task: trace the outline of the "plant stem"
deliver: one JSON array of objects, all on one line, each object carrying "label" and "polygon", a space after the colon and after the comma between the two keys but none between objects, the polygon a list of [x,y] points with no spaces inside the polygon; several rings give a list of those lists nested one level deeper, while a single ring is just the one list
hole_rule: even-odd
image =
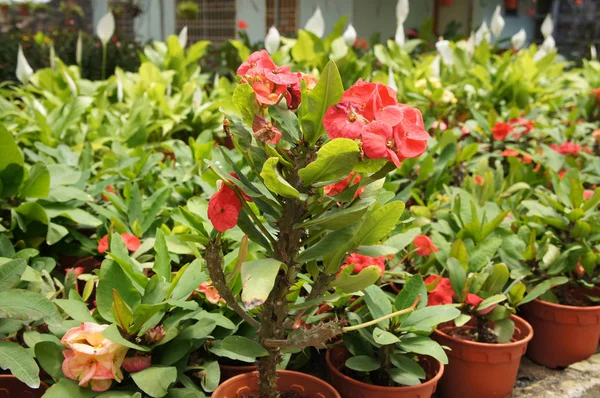
[{"label": "plant stem", "polygon": [[408,313],[413,312],[418,304],[420,298],[420,294],[415,301],[410,307],[381,317],[361,324],[347,327],[344,327],[343,330],[345,332],[353,331],[365,328],[371,326],[375,325],[380,322],[394,317]]},{"label": "plant stem", "polygon": [[103,44],[102,55],[102,77],[103,81],[105,79],[107,63],[107,44]]}]

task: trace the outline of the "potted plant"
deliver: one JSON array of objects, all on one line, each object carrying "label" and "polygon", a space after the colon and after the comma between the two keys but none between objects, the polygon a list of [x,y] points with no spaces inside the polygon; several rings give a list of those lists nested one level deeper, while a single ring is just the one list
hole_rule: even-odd
[{"label": "potted plant", "polygon": [[360,396],[431,397],[435,391],[438,383],[444,372],[444,365],[449,361],[443,348],[428,337],[438,324],[450,321],[460,315],[460,311],[450,305],[445,306],[427,307],[427,291],[421,275],[416,275],[408,280],[404,287],[396,297],[392,297],[376,286],[371,286],[364,290],[362,298],[366,304],[351,310],[348,315],[351,323],[359,325],[368,320],[377,319],[380,314],[415,308],[414,312],[398,315],[384,321],[354,331],[350,326],[342,337],[343,345],[336,345],[328,350],[326,358],[329,374],[329,380],[342,396]]},{"label": "potted plant", "polygon": [[[598,289],[598,265],[600,261],[598,254],[599,236],[592,232],[599,228],[600,212],[598,208],[600,201],[600,189],[593,190],[585,189],[577,170],[569,170],[561,179],[555,172],[551,172],[552,190],[546,189],[539,190],[535,200],[524,201],[522,204],[526,210],[525,219],[533,237],[539,221],[548,226],[539,240],[532,237],[527,249],[532,272],[530,280],[545,283],[550,279],[563,278],[563,284],[556,286],[538,299],[523,307],[523,316],[534,326],[535,334],[528,349],[528,355],[535,361],[549,367],[564,367],[587,358],[595,353],[600,335],[600,310]],[[554,349],[546,349],[551,341]]]},{"label": "potted plant", "polygon": [[194,1],[183,1],[178,4],[177,10],[177,14],[181,19],[192,20],[197,19],[200,10],[198,4]]},{"label": "potted plant", "polygon": [[[225,164],[206,163],[219,179],[220,186],[208,203],[207,215],[214,229],[210,233],[204,228],[201,217],[190,217],[189,222],[198,236],[187,240],[197,241],[213,285],[228,306],[250,325],[258,330],[256,338],[234,347],[258,358],[258,376],[238,376],[221,385],[212,395],[220,398],[232,385],[263,397],[276,397],[291,386],[285,386],[286,377],[278,380],[277,364],[281,362],[282,350],[322,347],[323,343],[345,332],[341,320],[332,320],[307,328],[293,328],[309,309],[318,307],[329,290],[348,293],[362,290],[379,279],[382,270],[377,266],[366,267],[354,276],[346,272],[335,278],[347,255],[359,247],[373,246],[392,231],[402,215],[403,203],[390,200],[376,201],[383,178],[400,164],[400,158],[419,156],[425,150],[429,134],[425,131],[419,110],[397,103],[395,92],[384,85],[359,81],[345,93],[335,63],[329,63],[318,81],[313,77],[290,72],[288,67],[277,67],[264,50],[253,54],[237,71],[242,83],[234,90],[233,101],[237,109],[237,116],[228,116],[224,123],[225,131],[235,145],[235,151],[221,150]],[[235,268],[224,268],[224,255],[236,225],[246,233],[254,246],[260,247],[250,262],[241,250]],[[295,384],[307,389],[317,381],[297,373]],[[324,396],[338,396],[334,389],[329,388]],[[386,147],[385,137],[397,139]],[[311,288],[298,290],[303,284]],[[404,132],[409,129],[412,133],[407,137]]]}]

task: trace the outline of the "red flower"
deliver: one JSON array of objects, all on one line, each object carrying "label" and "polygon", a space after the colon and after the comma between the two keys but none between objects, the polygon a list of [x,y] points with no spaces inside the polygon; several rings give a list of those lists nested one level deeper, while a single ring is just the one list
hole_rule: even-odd
[{"label": "red flower", "polygon": [[290,66],[277,67],[277,66],[271,69],[265,69],[264,72],[266,78],[270,81],[278,85],[288,85],[297,84],[299,81],[298,73],[290,72]]},{"label": "red flower", "polygon": [[533,130],[534,126],[534,124],[531,120],[524,118],[518,117],[520,118],[514,118],[509,120],[509,124],[513,126],[514,127],[518,127],[519,131],[514,133],[514,138],[517,139],[523,134],[526,134]]},{"label": "red flower", "polygon": [[219,294],[217,289],[213,286],[211,281],[206,281],[208,282],[204,282],[199,286],[198,290],[202,293],[205,294],[206,299],[211,303],[213,304],[217,304],[220,302],[224,302],[224,301]]},{"label": "red flower", "polygon": [[[354,172],[352,172],[349,176],[342,180],[336,183],[324,186],[324,193],[329,196],[333,197],[339,194],[350,185],[354,185],[360,182],[361,178],[361,175]],[[364,191],[365,187],[357,189],[354,195],[355,199],[357,197]],[[351,179],[352,183],[350,184]]]},{"label": "red flower", "polygon": [[238,29],[243,30],[247,29],[249,25],[248,24],[248,23],[241,19],[237,21],[237,25]]},{"label": "red flower", "polygon": [[596,88],[592,90],[591,89],[591,94],[595,96],[596,98],[596,100],[600,100],[600,88]]},{"label": "red flower", "polygon": [[73,268],[65,268],[65,273],[69,274],[70,273],[77,277],[83,274],[84,272],[84,268],[82,267],[77,267]]},{"label": "red flower", "polygon": [[515,150],[509,149],[505,149],[501,154],[502,156],[507,157],[517,157],[519,154],[519,152]]},{"label": "red flower", "polygon": [[420,256],[429,256],[433,252],[438,252],[438,248],[433,243],[430,238],[424,235],[420,235],[415,238],[413,242],[417,250],[417,254]]},{"label": "red flower", "polygon": [[583,195],[583,196],[585,200],[589,200],[594,194],[594,191],[592,190],[584,190]]},{"label": "red flower", "polygon": [[[110,185],[104,190],[107,192],[114,194],[116,193],[112,185]],[[109,200],[107,196],[103,195],[102,196],[102,197],[104,201],[108,201]]]},{"label": "red flower", "polygon": [[98,244],[98,248],[97,249],[99,253],[103,253],[107,251],[108,249],[109,242],[108,241],[108,235],[104,235],[100,240]]},{"label": "red flower", "polygon": [[236,226],[239,214],[243,206],[241,201],[233,189],[224,183],[223,183],[221,187],[210,199],[208,205],[208,217],[215,229],[220,232],[223,232]]},{"label": "red flower", "polygon": [[504,140],[509,134],[513,133],[513,128],[510,124],[502,122],[497,122],[492,129],[493,137],[496,140]]},{"label": "red flower", "polygon": [[[126,246],[129,251],[134,251],[138,250],[141,245],[140,241],[135,235],[129,234],[124,233],[120,235]],[[108,251],[109,246],[108,237],[108,233],[101,238],[98,244],[98,252],[101,253]]]},{"label": "red flower", "polygon": [[359,113],[359,107],[351,102],[341,102],[334,105],[327,110],[323,119],[323,125],[330,139],[341,138],[348,138],[352,139],[359,138],[363,128],[369,121]]},{"label": "red flower", "polygon": [[485,181],[484,178],[478,175],[476,175],[475,177],[474,175],[474,180],[475,184],[482,186],[483,186]]},{"label": "red flower", "polygon": [[241,77],[246,79],[251,78],[258,74],[263,74],[265,69],[275,69],[276,67],[275,63],[272,60],[266,50],[260,50],[262,51],[255,52],[250,55],[248,59],[239,66],[236,72]]},{"label": "red flower", "polygon": [[474,307],[477,307],[483,300],[482,298],[474,294],[468,293],[467,296],[465,303]]},{"label": "red flower", "polygon": [[375,121],[365,126],[362,131],[363,150],[365,155],[369,158],[374,159],[387,159],[391,161],[399,168],[400,166],[400,160],[397,154],[391,149],[394,145],[392,127],[387,123],[379,121]]},{"label": "red flower", "polygon": [[385,270],[385,256],[377,257],[372,257],[361,255],[357,253],[353,253],[346,258],[346,264],[341,267],[340,271],[351,265],[355,265],[354,266],[352,273],[358,273],[367,267],[374,265],[380,268],[382,276]]},{"label": "red flower", "polygon": [[558,174],[559,178],[562,179],[566,173],[568,171],[565,169],[563,169],[559,171]]},{"label": "red flower", "polygon": [[565,142],[559,146],[555,144],[549,146],[557,152],[563,155],[567,155],[578,156],[581,149],[581,145],[578,145],[574,143],[570,142],[566,141],[568,142]]},{"label": "red flower", "polygon": [[278,85],[268,80],[264,80],[261,78],[257,78],[255,82],[251,85],[256,95],[256,98],[259,103],[265,105],[272,105],[276,104],[284,93],[287,93],[287,87],[284,85]]},{"label": "red flower", "polygon": [[521,161],[522,161],[523,164],[531,164],[533,161],[532,157],[528,154],[524,154]]},{"label": "red flower", "polygon": [[257,140],[263,143],[277,144],[280,140],[282,136],[281,132],[263,117],[258,115],[255,115],[252,127],[253,129],[254,135]]},{"label": "red flower", "polygon": [[402,158],[414,158],[418,157],[425,152],[430,137],[425,129],[421,112],[418,109],[402,104],[400,106],[403,117],[401,122],[394,127],[394,135],[398,151],[398,155]]},{"label": "red flower", "polygon": [[428,294],[428,302],[427,306],[433,306],[438,305],[451,304],[453,301],[454,292],[451,286],[450,279],[442,277],[438,275],[431,275],[425,279],[424,282],[427,285],[435,284],[435,286]]}]

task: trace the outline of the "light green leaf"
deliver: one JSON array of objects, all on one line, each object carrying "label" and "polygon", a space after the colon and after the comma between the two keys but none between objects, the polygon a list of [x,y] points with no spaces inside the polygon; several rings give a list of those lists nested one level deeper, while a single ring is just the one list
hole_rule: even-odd
[{"label": "light green leaf", "polygon": [[26,349],[15,343],[7,341],[0,340],[0,368],[5,369],[3,370],[9,369],[14,376],[27,385],[32,388],[39,388],[40,384],[39,369],[35,361],[31,356]]},{"label": "light green leaf", "polygon": [[405,206],[403,202],[395,201],[396,202],[391,202],[373,212],[369,215],[357,234],[357,244],[367,246],[376,244],[380,240],[392,231],[396,226],[401,216]]},{"label": "light green leaf", "polygon": [[478,305],[476,309],[479,311],[483,310],[490,307],[491,306],[497,304],[506,300],[508,298],[503,294],[496,294],[496,295],[489,297],[483,301]]},{"label": "light green leaf", "polygon": [[82,322],[96,322],[91,315],[90,312],[85,303],[77,300],[60,299],[56,299],[55,302],[68,316],[77,321]]},{"label": "light green leaf", "polygon": [[[398,311],[408,308],[413,304],[419,295],[421,295],[418,308],[427,304],[427,291],[421,275],[417,273],[408,280],[396,298],[394,305],[395,309]],[[410,314],[403,314],[398,317],[399,321],[402,321],[407,318]]]},{"label": "light green leaf", "polygon": [[160,367],[154,366],[138,372],[132,373],[131,376],[134,381],[139,388],[151,397],[156,398],[164,397],[167,393],[170,385],[176,382],[177,378],[177,368],[173,367]]},{"label": "light green leaf", "polygon": [[145,352],[151,351],[151,347],[142,346],[131,342],[122,337],[121,333],[119,331],[117,324],[112,324],[102,331],[102,336],[111,341],[118,344],[140,351]]},{"label": "light green leaf", "polygon": [[255,341],[242,336],[227,336],[222,341],[222,347],[227,350],[238,354],[247,357],[261,357],[269,355],[268,351]]},{"label": "light green leaf", "polygon": [[19,282],[21,276],[25,271],[27,264],[25,260],[15,259],[4,263],[0,265],[0,292],[4,291],[9,289]]},{"label": "light green leaf", "polygon": [[358,144],[354,140],[343,138],[338,138],[328,142],[320,148],[317,154],[317,159],[298,172],[303,181],[305,186],[307,186],[315,182],[338,180],[349,175],[356,163],[360,160]]},{"label": "light green leaf", "polygon": [[169,289],[170,293],[167,297],[178,300],[187,298],[199,285],[208,280],[208,275],[202,271],[201,259],[197,259],[181,268],[171,282],[170,288]]},{"label": "light green leaf", "polygon": [[449,258],[447,263],[447,267],[449,272],[449,276],[452,288],[458,297],[460,302],[462,302],[464,297],[463,296],[468,292],[465,292],[465,284],[467,278],[466,273],[461,264],[456,258]]},{"label": "light green leaf", "polygon": [[376,370],[380,368],[381,364],[377,359],[370,356],[364,355],[354,356],[350,358],[345,362],[345,366],[350,369],[361,372],[368,372]]},{"label": "light green leaf", "polygon": [[21,189],[20,196],[26,198],[44,198],[48,195],[50,188],[50,175],[45,165],[41,162],[37,162],[29,171],[29,177],[24,183]]},{"label": "light green leaf", "polygon": [[570,280],[562,275],[557,277],[553,277],[542,282],[537,285],[532,289],[528,293],[517,305],[522,305],[529,302],[534,300],[549,290],[554,287],[568,282]]},{"label": "light green leaf", "polygon": [[36,358],[43,370],[53,377],[57,379],[64,377],[62,371],[62,364],[64,360],[64,357],[62,353],[64,350],[64,346],[48,341],[40,341],[35,345],[34,350]]},{"label": "light green leaf", "polygon": [[14,139],[11,133],[5,128],[3,124],[0,124],[0,171],[4,170],[9,164],[15,164],[21,166],[24,164],[23,156]]},{"label": "light green leaf", "polygon": [[446,365],[448,362],[448,358],[442,347],[436,342],[425,336],[410,334],[409,335],[402,337],[399,346],[405,351],[423,355],[430,355]]},{"label": "light green leaf", "polygon": [[346,208],[338,209],[335,208],[316,218],[308,220],[299,225],[305,228],[317,226],[332,230],[339,230],[346,227],[361,218],[367,210],[369,206],[373,204],[376,201],[370,197],[369,199],[359,200],[351,206]]},{"label": "light green leaf", "polygon": [[438,324],[444,323],[454,319],[460,315],[460,311],[452,305],[441,305],[437,306],[433,306],[421,308],[411,313],[407,319],[402,322],[401,326],[401,330],[407,330],[421,332],[429,332],[436,328]]},{"label": "light green leaf", "polygon": [[510,342],[514,333],[515,327],[514,322],[508,318],[500,319],[494,322],[494,331],[497,337],[498,343],[503,344]]},{"label": "light green leaf", "polygon": [[[373,319],[376,319],[392,313],[392,305],[386,294],[384,293],[382,289],[374,285],[372,285],[364,290],[364,299],[370,312]],[[388,327],[390,319],[379,322],[378,325],[380,328],[384,329]]]},{"label": "light green leaf", "polygon": [[170,263],[171,261],[167,247],[163,232],[160,228],[157,228],[155,241],[154,248],[156,252],[155,261],[153,268],[154,272],[157,274],[167,282],[171,282],[171,267]]},{"label": "light green leaf", "polygon": [[25,321],[35,321],[42,320],[51,325],[59,324],[62,320],[60,315],[53,303],[39,293],[20,289],[13,289],[0,292],[0,318],[10,318]]},{"label": "light green leaf", "polygon": [[373,331],[373,338],[376,343],[382,345],[388,345],[398,343],[400,340],[393,334],[389,332],[376,327]]},{"label": "light green leaf", "polygon": [[252,126],[255,114],[258,114],[258,107],[256,101],[256,96],[253,89],[250,85],[246,84],[241,84],[236,87],[232,99],[233,103],[242,117],[243,122],[248,126]]},{"label": "light green leaf", "polygon": [[266,187],[271,191],[284,197],[289,198],[300,199],[300,195],[298,191],[287,182],[279,173],[277,169],[278,158],[274,157],[270,157],[264,164],[260,175],[263,180]]},{"label": "light green leaf", "polygon": [[60,378],[57,383],[51,386],[49,390],[44,394],[43,398],[90,398],[95,397],[97,393],[88,388],[79,387],[77,382],[66,378]]},{"label": "light green leaf", "polygon": [[394,382],[399,384],[403,386],[412,386],[421,384],[419,378],[412,374],[406,372],[402,369],[395,368],[391,368],[386,370]]},{"label": "light green leaf", "polygon": [[242,284],[243,288],[242,293],[242,301],[246,309],[252,309],[264,303],[272,289],[274,285],[276,277],[282,264],[280,261],[272,259],[261,259],[259,260],[249,261],[242,264],[241,272]]},{"label": "light green leaf", "polygon": [[351,293],[360,291],[375,283],[381,276],[381,270],[377,265],[372,265],[361,270],[358,274],[354,275],[347,272],[343,272],[332,282],[330,286],[338,289],[344,293]]}]

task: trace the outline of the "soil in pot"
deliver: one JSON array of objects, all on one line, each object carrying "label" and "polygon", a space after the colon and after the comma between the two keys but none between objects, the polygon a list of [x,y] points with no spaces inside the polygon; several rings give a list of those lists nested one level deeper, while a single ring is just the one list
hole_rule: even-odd
[{"label": "soil in pot", "polygon": [[554,368],[566,367],[573,363],[586,359],[596,352],[600,333],[600,305],[591,302],[584,294],[571,292],[563,293],[559,291],[554,291],[560,302],[578,302],[586,305],[576,306],[552,303],[540,300],[535,300],[522,306],[522,315],[531,324],[535,331],[535,335],[528,347],[527,354],[532,360],[547,367]]},{"label": "soil in pot", "polygon": [[449,347],[452,351],[446,351],[449,361],[439,386],[440,395],[444,397],[478,398],[499,397],[505,397],[511,394],[517,375],[521,357],[525,354],[527,346],[533,335],[533,331],[530,325],[523,319],[514,315],[510,317],[515,324],[515,331],[511,342],[506,344],[496,344],[477,342],[476,339],[470,341],[464,336],[475,336],[479,328],[471,325],[459,327],[447,324],[439,327],[431,337],[441,345]]},{"label": "soil in pot", "polygon": [[[277,388],[280,392],[280,395],[285,398],[341,398],[337,391],[330,385],[324,381],[313,376],[298,372],[288,371],[283,370],[278,372]],[[234,377],[221,384],[212,394],[212,398],[246,398],[259,397],[258,390],[258,372],[252,372]]]},{"label": "soil in pot", "polygon": [[420,363],[426,372],[428,378],[422,384],[415,386],[394,386],[390,387],[372,384],[358,380],[358,375],[344,366],[346,360],[351,356],[345,347],[333,347],[327,351],[326,360],[328,368],[328,379],[344,398],[376,398],[380,397],[409,398],[422,398],[431,397],[435,391],[439,380],[444,372],[444,365],[430,357],[420,357]]}]

